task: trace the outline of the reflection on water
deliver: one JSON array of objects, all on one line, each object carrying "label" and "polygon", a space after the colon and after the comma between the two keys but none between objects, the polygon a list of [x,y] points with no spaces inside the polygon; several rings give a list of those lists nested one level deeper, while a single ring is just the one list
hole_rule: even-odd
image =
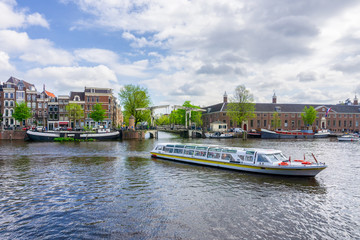
[{"label": "reflection on water", "polygon": [[[324,139],[305,141],[264,140],[214,139],[181,139],[161,132],[159,140],[149,139],[138,141],[62,143],[0,142],[0,239],[54,239],[58,238],[81,239],[85,238],[138,239],[360,239],[360,218],[358,208],[360,204],[359,171],[360,167],[359,144],[345,144],[329,139]],[[255,174],[174,162],[151,158],[148,153],[158,141],[163,142],[189,142],[215,144],[226,146],[270,148],[279,149],[295,158],[302,158],[304,154],[314,153],[320,161],[324,161],[330,166],[315,178],[296,178]]]}]

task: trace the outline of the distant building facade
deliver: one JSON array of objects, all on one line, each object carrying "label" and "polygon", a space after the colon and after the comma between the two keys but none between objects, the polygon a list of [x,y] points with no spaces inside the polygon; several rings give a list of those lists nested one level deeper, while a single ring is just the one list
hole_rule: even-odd
[{"label": "distant building facade", "polygon": [[[2,128],[12,128],[22,125],[16,121],[12,117],[16,104],[25,101],[28,107],[30,108],[33,116],[22,123],[25,125],[30,126],[38,125],[46,127],[49,131],[61,127],[79,127],[90,126],[94,127],[100,125],[107,128],[111,128],[121,126],[123,121],[121,109],[115,97],[113,96],[112,89],[108,88],[85,87],[83,92],[72,92],[68,95],[60,95],[57,97],[52,93],[46,90],[44,84],[42,92],[38,92],[34,85],[22,80],[12,77],[0,85],[0,117]],[[71,103],[79,104],[84,112],[84,117],[74,124],[69,118],[66,106]],[[95,123],[89,116],[93,109],[93,106],[97,103],[101,104],[106,111],[106,118],[100,123]]]},{"label": "distant building facade", "polygon": [[281,122],[280,128],[284,130],[296,130],[305,128],[304,122],[302,121],[301,114],[305,106],[313,106],[318,113],[317,118],[311,127],[317,129],[328,129],[334,132],[359,132],[360,116],[360,107],[356,96],[353,102],[347,100],[346,104],[281,104],[277,103],[277,98],[275,94],[272,99],[272,103],[255,103],[255,118],[251,119],[240,126],[233,122],[226,113],[227,107],[227,96],[225,93],[223,102],[203,108],[207,111],[203,113],[203,124],[206,129],[210,129],[211,123],[219,121],[227,124],[228,128],[242,127],[245,130],[265,128],[266,129],[272,129],[273,114],[277,112]]}]

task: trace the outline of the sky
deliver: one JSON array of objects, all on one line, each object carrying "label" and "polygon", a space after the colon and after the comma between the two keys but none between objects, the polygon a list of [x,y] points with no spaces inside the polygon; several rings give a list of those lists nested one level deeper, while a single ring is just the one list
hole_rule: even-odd
[{"label": "sky", "polygon": [[225,91],[231,98],[237,85],[244,85],[253,95],[256,103],[270,103],[275,91],[278,103],[298,103],[335,104],[360,94],[360,0],[304,0],[300,1],[286,0],[221,0],[55,0],[0,0],[0,81],[5,82],[12,76],[34,84],[40,92],[45,84],[46,90],[58,95],[67,94],[71,91],[83,91],[85,87],[111,87],[116,97],[123,85],[131,84],[139,85],[148,89],[153,105],[182,105],[185,100],[202,107],[222,102]]}]

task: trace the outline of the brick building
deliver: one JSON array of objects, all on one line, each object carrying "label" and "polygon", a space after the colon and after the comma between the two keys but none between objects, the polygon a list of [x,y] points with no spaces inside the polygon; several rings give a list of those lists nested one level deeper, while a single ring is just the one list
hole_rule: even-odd
[{"label": "brick building", "polygon": [[[122,116],[121,109],[114,96],[111,88],[98,88],[94,87],[88,88],[86,86],[83,92],[72,92],[68,95],[60,95],[57,97],[52,93],[45,90],[45,84],[42,92],[37,92],[35,86],[25,81],[11,77],[6,82],[0,85],[0,114],[2,127],[8,128],[20,126],[20,123],[15,121],[12,117],[13,112],[16,104],[25,101],[27,105],[31,110],[33,114],[32,118],[27,119],[23,124],[28,126],[37,125],[43,126],[50,130],[60,127],[78,127],[91,126],[95,127],[100,125],[109,128],[115,127],[122,124]],[[69,121],[68,113],[65,107],[70,103],[79,104],[84,112],[84,118],[77,121],[75,125]],[[100,123],[96,123],[89,117],[94,105],[98,103],[106,110],[106,118]]]},{"label": "brick building", "polygon": [[[3,83],[0,89],[1,95],[1,100],[0,107],[1,105],[2,125],[5,128],[11,128],[21,124],[15,121],[15,120],[12,116],[16,103],[20,103],[26,101],[27,95],[33,95],[31,94],[37,91],[34,85],[22,80],[12,77],[11,77],[4,83]],[[21,123],[25,125],[25,121]]]},{"label": "brick building", "polygon": [[[108,88],[85,87],[84,93],[85,95],[85,125],[93,127],[98,126],[102,126],[106,128],[110,128],[114,126],[116,127],[114,119],[116,113],[116,103],[115,98],[112,93],[112,89]],[[107,110],[105,114],[106,115],[105,119],[101,122],[96,122],[92,119],[89,116],[92,111],[95,104],[101,104],[103,109]]]},{"label": "brick building", "polygon": [[286,130],[293,130],[302,129],[305,127],[301,117],[301,114],[305,106],[313,106],[318,113],[315,121],[312,127],[316,129],[328,129],[334,132],[359,132],[360,114],[360,107],[356,96],[353,102],[347,100],[345,104],[281,104],[277,103],[277,98],[275,94],[272,99],[272,103],[255,103],[255,118],[251,119],[240,126],[232,122],[226,112],[228,102],[226,92],[222,103],[220,103],[203,108],[207,111],[203,113],[203,124],[206,129],[210,129],[210,124],[216,121],[219,121],[227,124],[228,128],[241,127],[246,130],[263,128],[268,129],[272,129],[273,113],[278,112],[281,123],[281,129]]}]

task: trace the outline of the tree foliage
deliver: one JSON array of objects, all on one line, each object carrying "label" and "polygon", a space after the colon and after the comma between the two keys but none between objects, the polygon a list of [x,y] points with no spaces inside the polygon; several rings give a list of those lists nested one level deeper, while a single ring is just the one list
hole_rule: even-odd
[{"label": "tree foliage", "polygon": [[70,121],[72,121],[74,124],[74,128],[76,125],[76,121],[81,119],[84,118],[84,111],[81,107],[81,105],[74,103],[70,103],[66,106],[67,116],[68,116]]},{"label": "tree foliage", "polygon": [[170,125],[170,115],[166,115],[164,114],[162,115],[158,118],[156,120],[156,125]]},{"label": "tree foliage", "polygon": [[106,114],[106,110],[104,109],[103,108],[101,104],[97,103],[98,104],[93,105],[93,109],[91,113],[90,112],[89,117],[93,119],[96,122],[102,122],[104,118],[105,120],[106,115],[104,114]]},{"label": "tree foliage", "polygon": [[[202,124],[202,112],[195,111],[191,111],[191,119],[189,115],[185,116],[186,114],[186,110],[184,109],[179,109],[172,111],[172,113],[170,115],[170,122],[175,124],[184,125],[185,125],[185,118],[189,124],[189,120],[191,120],[191,122],[196,124],[197,126],[201,126]],[[190,101],[185,101],[183,105],[182,106],[186,108],[191,108],[200,109],[200,107],[198,106],[192,105]]]},{"label": "tree foliage", "polygon": [[302,112],[301,115],[303,121],[306,126],[311,126],[313,124],[317,117],[317,111],[312,106],[308,107],[305,106],[303,110],[303,114]]},{"label": "tree foliage", "polygon": [[271,121],[271,126],[275,129],[277,129],[281,127],[281,120],[279,116],[279,113],[278,112],[274,112],[273,115],[273,119]]},{"label": "tree foliage", "polygon": [[123,113],[124,117],[124,121],[128,124],[128,120],[131,115],[135,117],[135,125],[140,122],[146,121],[149,122],[150,120],[150,111],[136,111],[137,108],[146,108],[151,104],[151,100],[149,95],[147,89],[137,85],[128,84],[130,85],[125,85],[121,90],[120,88],[119,97],[120,101],[124,109]]},{"label": "tree foliage", "polygon": [[25,120],[31,117],[32,117],[31,109],[28,107],[27,106],[25,102],[21,102],[20,104],[16,103],[16,108],[15,106],[14,111],[12,115],[12,116],[15,120],[20,121],[21,126],[24,119]]},{"label": "tree foliage", "polygon": [[235,90],[234,97],[230,99],[230,103],[228,103],[227,108],[227,114],[233,121],[237,123],[237,125],[241,125],[243,122],[255,117],[254,110],[255,112],[255,105],[254,101],[253,96],[250,92],[244,85],[238,85]]}]

